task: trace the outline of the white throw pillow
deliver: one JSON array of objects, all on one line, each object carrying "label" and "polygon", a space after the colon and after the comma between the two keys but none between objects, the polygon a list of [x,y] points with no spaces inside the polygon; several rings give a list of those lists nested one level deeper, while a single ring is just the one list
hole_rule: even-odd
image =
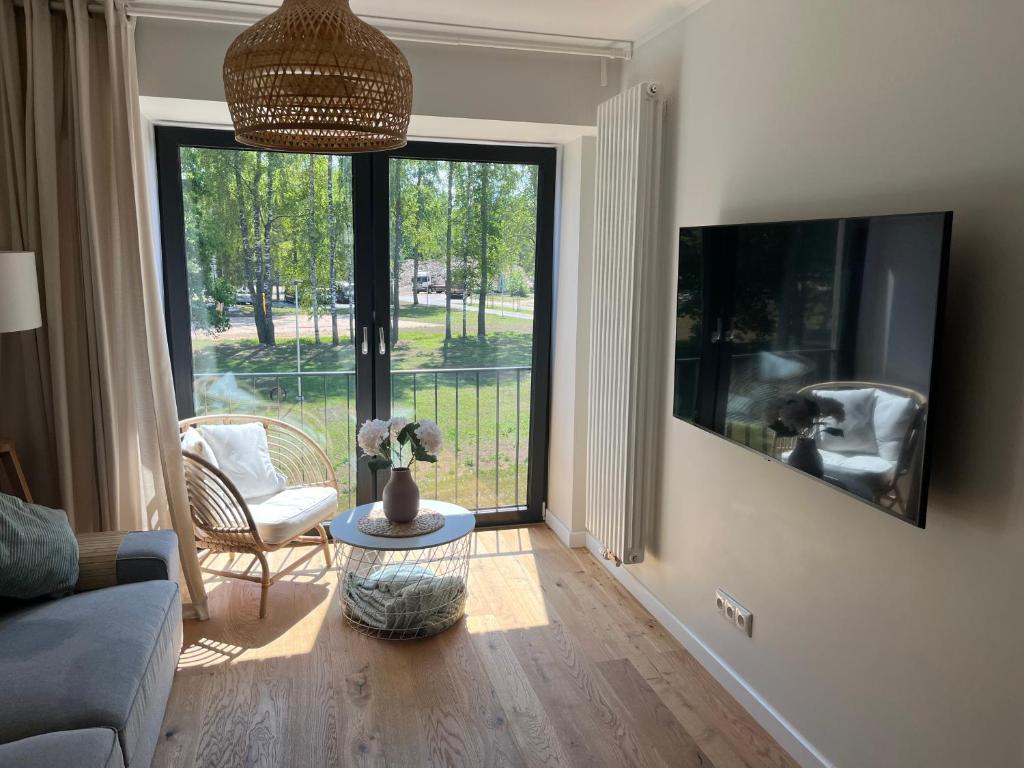
[{"label": "white throw pillow", "polygon": [[818,441],[821,448],[836,452],[878,455],[878,447],[874,430],[873,417],[876,390],[867,388],[844,390],[816,390],[815,394],[837,400],[843,404],[845,411],[845,418],[841,421],[826,419],[827,425],[843,430],[843,436],[830,435],[822,431]]},{"label": "white throw pillow", "polygon": [[209,443],[205,440],[197,429],[193,427],[186,430],[181,436],[181,449],[197,455],[215,467],[220,468],[217,459]]},{"label": "white throw pillow", "polygon": [[898,460],[910,427],[918,406],[912,398],[877,390],[874,417],[874,428],[878,445],[878,454],[883,458],[894,462]]},{"label": "white throw pillow", "polygon": [[260,422],[234,425],[201,425],[199,429],[203,438],[208,442],[216,457],[220,468],[235,485],[245,500],[269,496],[284,489],[288,478],[276,471],[271,461],[265,429]]}]

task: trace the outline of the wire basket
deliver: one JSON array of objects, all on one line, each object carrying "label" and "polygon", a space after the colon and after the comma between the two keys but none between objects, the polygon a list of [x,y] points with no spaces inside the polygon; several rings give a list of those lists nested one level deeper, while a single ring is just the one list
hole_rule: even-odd
[{"label": "wire basket", "polygon": [[430,637],[443,631],[459,621],[464,614],[468,588],[469,559],[471,536],[467,535],[453,541],[425,549],[405,550],[368,549],[342,544],[342,557],[338,558],[340,573],[340,593],[346,619],[356,630],[369,636],[386,639],[410,639]]}]

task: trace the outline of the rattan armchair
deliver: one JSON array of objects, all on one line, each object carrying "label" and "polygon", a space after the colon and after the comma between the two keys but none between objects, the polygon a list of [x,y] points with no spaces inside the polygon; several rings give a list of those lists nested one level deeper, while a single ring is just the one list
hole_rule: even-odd
[{"label": "rattan armchair", "polygon": [[[304,532],[279,540],[267,541],[252,513],[249,502],[243,497],[229,477],[211,462],[192,452],[183,450],[186,484],[201,566],[207,573],[254,582],[261,585],[259,618],[266,616],[268,590],[275,580],[305,563],[315,552],[301,558],[272,575],[266,554],[285,547],[320,546],[328,567],[331,563],[331,547],[322,519],[306,530],[315,530],[316,536]],[[258,423],[265,428],[271,460],[275,469],[287,478],[287,489],[334,489],[333,510],[337,507],[338,482],[328,456],[317,443],[296,427],[276,419],[244,415],[217,415],[184,419],[179,424],[180,433],[203,424],[218,425]],[[251,554],[254,559],[244,571],[212,569],[204,564],[213,553]],[[260,577],[251,573],[257,562],[261,568]]]},{"label": "rattan armchair", "polygon": [[[872,489],[874,496],[873,501],[878,504],[901,514],[905,512],[906,502],[899,484],[901,479],[909,473],[912,467],[927,417],[927,397],[920,392],[906,387],[886,383],[859,381],[832,381],[808,385],[798,390],[798,394],[806,395],[815,392],[825,393],[832,391],[855,389],[873,389],[911,399],[915,405],[915,411],[902,440],[899,455],[889,481]],[[782,437],[775,435],[771,455],[781,459],[784,453],[793,449],[796,442],[795,438]]]}]

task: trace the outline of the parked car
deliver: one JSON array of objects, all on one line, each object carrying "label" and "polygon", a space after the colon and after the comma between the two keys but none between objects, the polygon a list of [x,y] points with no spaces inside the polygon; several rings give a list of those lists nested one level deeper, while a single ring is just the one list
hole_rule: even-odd
[{"label": "parked car", "polygon": [[420,272],[415,277],[414,288],[418,291],[425,291],[429,293],[432,279],[429,272]]},{"label": "parked car", "polygon": [[[351,303],[353,292],[351,284],[347,282],[341,282],[337,284],[335,292],[335,303],[346,304]],[[326,306],[330,305],[330,291],[326,288],[322,288],[318,290],[319,302],[320,306]],[[285,289],[284,300],[287,304],[294,304],[295,300],[295,295],[294,288],[290,287]]]},{"label": "parked car", "polygon": [[[446,291],[446,282],[443,280],[437,280],[432,282],[431,282],[427,289],[427,293],[437,293],[444,294]],[[465,297],[465,290],[463,287],[453,286],[451,289],[451,297],[461,299]]]},{"label": "parked car", "polygon": [[253,301],[252,296],[248,290],[240,290],[235,290],[234,299],[234,303],[237,305],[252,305]]},{"label": "parked car", "polygon": [[338,283],[336,287],[336,299],[337,303],[348,304],[352,301],[353,292],[351,283],[343,281]]}]

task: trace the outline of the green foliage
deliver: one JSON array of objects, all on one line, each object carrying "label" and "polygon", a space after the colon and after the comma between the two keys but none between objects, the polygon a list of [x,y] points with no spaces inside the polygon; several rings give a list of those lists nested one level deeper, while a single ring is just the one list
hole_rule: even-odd
[{"label": "green foliage", "polygon": [[506,274],[506,290],[510,295],[520,297],[525,297],[529,295],[529,289],[526,271],[518,264],[514,264]]},{"label": "green foliage", "polygon": [[[273,344],[273,309],[297,280],[301,307],[309,311],[318,295],[318,324],[331,314],[330,282],[353,282],[352,160],[346,156],[305,155],[196,147],[181,149],[187,266],[194,326],[215,334],[230,326],[222,307],[232,303],[235,291],[247,291],[253,296],[261,344]],[[515,295],[527,295],[533,282],[536,247],[536,166],[397,159],[392,161],[391,184],[392,245],[399,270],[406,261],[431,263],[433,271],[446,263],[451,242],[449,284],[476,294],[493,290],[499,275],[507,275]],[[448,181],[451,173],[453,190],[449,239]],[[331,174],[332,196],[327,195],[327,173]],[[400,231],[394,228],[400,201]]]}]

